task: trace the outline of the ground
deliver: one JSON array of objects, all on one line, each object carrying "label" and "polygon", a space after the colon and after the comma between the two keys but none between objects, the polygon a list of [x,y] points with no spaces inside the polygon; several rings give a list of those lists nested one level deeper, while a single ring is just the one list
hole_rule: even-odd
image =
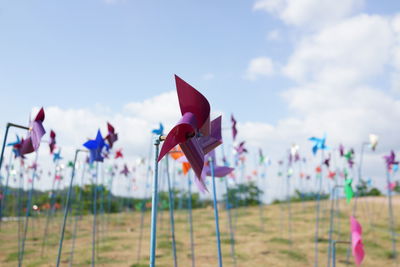
[{"label": "ground", "polygon": [[[285,204],[266,205],[262,207],[263,221],[260,217],[260,208],[256,206],[231,210],[232,220],[236,221],[235,230],[235,245],[237,266],[314,266],[315,207],[315,202],[291,203],[291,224],[288,223],[289,213],[289,206]],[[148,266],[150,218],[150,212],[145,212],[142,248],[139,263],[137,259],[140,229],[140,211],[99,216],[97,261],[96,266]],[[391,236],[388,230],[389,224],[387,198],[382,197],[360,198],[357,205],[356,217],[363,226],[363,239],[365,246],[366,256],[362,266],[395,266],[391,251]],[[41,249],[46,218],[36,218],[31,220],[23,266],[55,266],[62,215],[60,214],[51,221],[43,256],[41,256]],[[196,266],[217,266],[217,255],[213,208],[193,210],[193,222],[195,242],[195,254]],[[2,222],[0,233],[0,266],[18,266],[18,250],[17,221]],[[91,247],[92,215],[87,215],[78,221],[79,228],[73,262],[73,266],[88,266],[91,262]],[[169,227],[169,211],[159,212],[156,267],[173,266]],[[182,210],[175,213],[178,266],[191,266],[190,242],[187,211]],[[349,217],[355,201],[353,200],[349,205],[343,199],[338,203],[339,211],[335,216],[333,240],[349,241]],[[318,250],[319,250],[319,266],[327,266],[330,201],[321,201],[320,234]],[[227,211],[220,206],[220,222],[222,249],[224,266],[233,266],[232,260]],[[61,266],[68,266],[72,241],[72,228],[75,217],[69,216],[62,256]],[[345,266],[347,245],[338,243],[336,266]],[[395,198],[394,203],[394,214],[400,214],[400,198]],[[350,266],[354,266],[353,258],[350,254]]]}]

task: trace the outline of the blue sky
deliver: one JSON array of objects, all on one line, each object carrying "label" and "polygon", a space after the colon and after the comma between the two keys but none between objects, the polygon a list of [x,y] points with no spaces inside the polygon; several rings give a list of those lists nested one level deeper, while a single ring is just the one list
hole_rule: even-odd
[{"label": "blue sky", "polygon": [[[296,37],[296,31],[287,27],[275,17],[252,9],[254,1],[119,1],[111,4],[101,0],[81,1],[19,1],[3,0],[0,11],[0,89],[7,100],[0,108],[1,113],[26,114],[32,106],[45,105],[57,105],[64,108],[74,108],[85,107],[100,103],[117,110],[128,101],[139,101],[175,88],[171,74],[177,73],[199,88],[211,99],[214,106],[227,112],[234,111],[240,120],[254,120],[272,123],[287,115],[286,105],[279,95],[280,91],[292,85],[291,81],[280,76],[270,77],[254,81],[244,80],[243,75],[250,59],[259,56],[267,56],[278,62],[285,63],[293,45],[290,39]],[[400,8],[399,1],[368,1],[363,8],[368,13],[389,14]],[[275,29],[286,31],[283,41],[267,41],[267,33]],[[202,78],[210,73],[215,77],[209,81]]]},{"label": "blue sky", "polygon": [[[210,100],[213,108],[228,115],[233,111],[239,122],[239,138],[245,140],[254,151],[261,147],[272,157],[279,158],[292,143],[296,142],[309,152],[311,145],[306,141],[309,136],[327,134],[333,148],[340,142],[357,148],[370,132],[382,136],[379,154],[366,156],[368,162],[379,162],[368,170],[374,175],[381,173],[381,156],[391,148],[398,149],[398,126],[392,123],[400,118],[400,55],[400,25],[400,1],[327,0],[189,1],[82,0],[57,1],[45,0],[28,1],[2,0],[0,4],[0,90],[3,102],[0,106],[0,126],[9,121],[25,123],[33,107],[51,107],[46,124],[60,133],[60,141],[71,149],[79,145],[100,127],[104,128],[106,119],[114,122],[121,133],[121,144],[133,153],[146,154],[143,143],[148,137],[139,135],[163,119],[169,127],[178,118],[165,108],[167,102],[177,101],[174,94],[162,94],[176,90],[172,74],[177,74],[197,88]],[[269,60],[271,69],[264,65],[258,66],[253,80],[246,75],[255,59]],[[151,109],[159,110],[159,117],[142,113]]]}]

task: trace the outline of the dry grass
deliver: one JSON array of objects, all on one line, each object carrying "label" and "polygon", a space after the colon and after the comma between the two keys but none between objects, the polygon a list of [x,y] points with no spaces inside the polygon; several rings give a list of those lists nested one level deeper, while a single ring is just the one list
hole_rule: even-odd
[{"label": "dry grass", "polygon": [[[264,228],[262,230],[258,207],[242,208],[237,211],[236,240],[236,253],[238,266],[313,266],[314,259],[315,203],[309,202],[303,205],[299,203],[291,204],[292,218],[292,232],[289,236],[288,213],[287,204],[264,206]],[[149,244],[150,212],[146,212],[145,224],[140,262],[137,265],[137,259],[140,213],[128,213],[111,215],[106,225],[106,216],[100,218],[97,266],[148,266]],[[388,227],[387,205],[385,198],[359,199],[357,217],[364,229],[364,240],[366,256],[363,266],[394,266],[394,262],[391,258],[391,242]],[[40,256],[41,245],[45,222],[43,218],[33,219],[29,229],[24,262],[24,266],[55,266],[61,220],[61,215],[52,221],[44,256]],[[196,266],[217,266],[217,260],[213,209],[193,210]],[[0,234],[0,266],[16,266],[18,253],[17,230],[17,222],[3,222]],[[91,261],[91,234],[92,216],[85,216],[79,222],[79,229],[73,266],[89,266]],[[177,211],[176,216],[176,235],[179,266],[191,266],[188,220],[186,211]],[[158,231],[157,266],[173,266],[169,230],[169,214],[165,210],[159,217]],[[327,261],[329,218],[329,201],[321,202],[321,215],[319,253],[320,266],[327,266]],[[342,201],[339,204],[340,209],[335,225],[334,240],[349,240],[349,215],[352,206]],[[233,266],[230,254],[230,244],[226,210],[220,210],[220,223],[224,266]],[[69,220],[62,257],[62,266],[68,266],[71,244],[72,220]],[[347,245],[337,245],[337,266],[345,266]],[[399,198],[396,202],[394,214],[400,211]],[[350,256],[350,266],[354,265]],[[233,217],[236,211],[232,211]]]}]

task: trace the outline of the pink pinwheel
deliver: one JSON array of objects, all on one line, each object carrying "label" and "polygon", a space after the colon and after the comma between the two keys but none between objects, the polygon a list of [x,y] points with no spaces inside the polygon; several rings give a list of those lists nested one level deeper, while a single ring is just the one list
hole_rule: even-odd
[{"label": "pink pinwheel", "polygon": [[44,108],[41,108],[34,120],[30,124],[29,131],[26,139],[22,138],[21,143],[20,154],[23,155],[31,153],[38,150],[40,145],[41,139],[46,132],[43,126],[43,122],[45,118]]},{"label": "pink pinwheel", "polygon": [[114,127],[109,123],[107,121],[108,134],[105,138],[107,141],[110,148],[112,148],[114,143],[118,140],[118,135],[115,131]]},{"label": "pink pinwheel", "polygon": [[237,122],[232,113],[231,117],[232,127],[232,133],[233,139],[235,142],[237,134],[237,130],[236,126]]},{"label": "pink pinwheel", "polygon": [[393,192],[395,189],[397,185],[397,183],[395,182],[390,182],[387,187],[389,190]]},{"label": "pink pinwheel", "polygon": [[220,141],[217,136],[210,136],[210,105],[206,98],[194,88],[179,77],[175,75],[176,86],[182,118],[180,120],[168,134],[161,149],[158,159],[159,162],[172,148],[179,144],[182,150],[192,167],[198,179],[201,179],[201,175],[204,164],[204,155],[220,144]]},{"label": "pink pinwheel", "polygon": [[354,257],[356,265],[359,266],[362,262],[364,258],[365,254],[364,250],[364,246],[362,242],[362,228],[359,222],[352,216],[350,218],[351,229],[351,233],[352,253]]},{"label": "pink pinwheel", "polygon": [[50,132],[50,137],[49,144],[50,152],[52,155],[56,146],[56,134],[52,129]]},{"label": "pink pinwheel", "polygon": [[393,165],[398,165],[399,163],[395,158],[395,154],[393,150],[392,150],[390,154],[386,156],[385,154],[384,158],[386,162],[387,168],[389,170],[391,169]]}]

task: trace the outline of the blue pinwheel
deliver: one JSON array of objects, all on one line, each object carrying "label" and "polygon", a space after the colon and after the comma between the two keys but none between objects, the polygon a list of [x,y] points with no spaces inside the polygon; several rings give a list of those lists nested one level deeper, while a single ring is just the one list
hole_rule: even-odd
[{"label": "blue pinwheel", "polygon": [[154,129],[153,128],[152,133],[158,135],[163,135],[164,127],[162,123],[161,124],[160,122],[159,127],[158,129]]},{"label": "blue pinwheel", "polygon": [[320,138],[312,137],[307,140],[314,142],[314,146],[312,147],[312,151],[315,156],[319,150],[326,150],[328,148],[325,143],[326,141],[326,134],[324,134],[323,138]]},{"label": "blue pinwheel", "polygon": [[99,162],[103,162],[104,157],[103,154],[103,150],[104,148],[108,149],[109,147],[104,141],[104,140],[101,134],[100,130],[98,130],[97,135],[95,140],[90,140],[84,143],[83,146],[87,148],[90,151],[89,162],[91,164],[95,161]]},{"label": "blue pinwheel", "polygon": [[54,152],[53,155],[53,162],[54,162],[58,161],[62,159],[61,154],[61,150],[57,151],[59,152]]},{"label": "blue pinwheel", "polygon": [[12,151],[14,154],[15,158],[19,157],[20,155],[21,157],[20,149],[19,149],[21,145],[21,141],[18,135],[16,135],[16,141],[12,142],[7,144],[7,146],[12,146]]}]

